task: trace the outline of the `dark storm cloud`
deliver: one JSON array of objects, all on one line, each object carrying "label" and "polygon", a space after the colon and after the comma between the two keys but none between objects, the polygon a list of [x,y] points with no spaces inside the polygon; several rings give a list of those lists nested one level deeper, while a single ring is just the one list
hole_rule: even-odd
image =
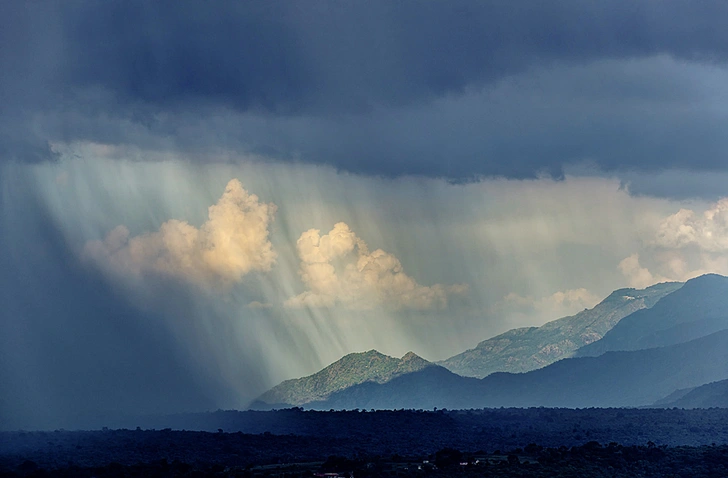
[{"label": "dark storm cloud", "polygon": [[[584,148],[548,144],[566,140],[526,129],[521,136],[512,132],[483,153],[476,135],[490,137],[500,130],[499,108],[486,103],[476,125],[465,125],[466,134],[447,135],[450,123],[431,121],[419,130],[411,121],[418,109],[542,67],[562,68],[607,59],[645,58],[663,53],[681,61],[723,63],[728,53],[728,4],[722,2],[654,1],[624,1],[610,2],[274,2],[137,2],[3,3],[1,14],[3,80],[0,155],[36,161],[49,151],[47,142],[83,140],[185,150],[233,149],[332,164],[343,169],[389,175],[416,173],[461,178],[479,174],[526,176],[542,170],[558,174],[564,161],[595,155],[604,137],[592,129],[583,140]],[[651,161],[663,151],[654,146],[654,138],[642,139],[642,121],[611,123],[625,111],[604,117],[608,129],[632,129],[637,139],[625,142],[642,150],[646,167],[677,165],[692,167],[688,159]],[[634,154],[620,161],[618,153],[596,159],[605,167],[633,166]],[[704,168],[717,167],[722,144],[710,145]],[[662,78],[652,77],[637,94],[640,99],[661,88]],[[610,91],[612,98],[627,98],[634,91]],[[595,104],[584,104],[582,113],[595,117]],[[532,116],[529,105],[513,105],[525,116]],[[219,117],[227,118],[235,125],[218,127]],[[703,137],[716,138],[710,124]],[[687,133],[685,149],[696,139]]]},{"label": "dark storm cloud", "polygon": [[77,87],[101,86],[130,101],[168,106],[198,98],[245,110],[254,109],[275,113],[301,113],[334,110],[353,112],[375,105],[401,105],[424,98],[462,91],[464,87],[498,79],[532,65],[556,60],[579,61],[608,57],[642,56],[665,52],[685,59],[726,58],[728,35],[723,27],[728,19],[728,5],[708,2],[612,2],[606,5],[590,2],[525,3],[521,2],[467,2],[242,2],[212,4],[149,2],[95,2],[64,13],[64,42],[67,62],[61,80]]}]

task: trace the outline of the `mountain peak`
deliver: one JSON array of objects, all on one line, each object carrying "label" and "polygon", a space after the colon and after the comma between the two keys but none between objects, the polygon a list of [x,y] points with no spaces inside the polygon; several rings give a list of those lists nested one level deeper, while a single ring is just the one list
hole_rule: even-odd
[{"label": "mountain peak", "polygon": [[366,351],[362,352],[353,352],[346,355],[341,359],[343,359],[348,357],[353,358],[374,358],[389,357],[374,349]]},{"label": "mountain peak", "polygon": [[401,359],[401,368],[407,368],[413,370],[421,369],[432,364],[426,360],[415,353],[409,350]]},{"label": "mountain peak", "polygon": [[714,273],[707,273],[702,275],[701,275],[689,280],[690,281],[692,281],[704,279],[721,279],[723,280],[728,279],[728,277],[725,276],[720,274]]},{"label": "mountain peak", "polygon": [[324,400],[337,391],[366,382],[384,383],[398,376],[421,370],[433,365],[411,351],[404,355],[401,359],[383,354],[374,349],[363,352],[357,352],[348,354],[315,374],[301,378],[284,381],[261,396],[258,401],[270,405],[283,405],[296,406],[315,401]]},{"label": "mountain peak", "polygon": [[688,280],[685,284],[686,286],[695,287],[703,287],[708,284],[723,284],[728,281],[728,277],[713,273],[708,273],[693,278]]}]

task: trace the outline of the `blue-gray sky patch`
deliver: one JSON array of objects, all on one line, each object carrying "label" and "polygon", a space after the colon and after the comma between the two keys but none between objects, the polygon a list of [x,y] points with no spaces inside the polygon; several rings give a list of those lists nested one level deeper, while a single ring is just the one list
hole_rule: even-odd
[{"label": "blue-gray sky patch", "polygon": [[26,161],[55,159],[50,144],[85,141],[189,152],[253,152],[278,159],[330,164],[342,170],[388,176],[414,174],[462,180],[481,176],[530,177],[544,173],[561,176],[565,164],[588,160],[609,171],[656,171],[673,168],[713,171],[725,169],[726,88],[718,84],[726,76],[728,6],[723,2],[662,1],[520,3],[516,2],[281,2],[94,2],[4,3],[1,8],[0,94],[1,110],[0,157]]}]

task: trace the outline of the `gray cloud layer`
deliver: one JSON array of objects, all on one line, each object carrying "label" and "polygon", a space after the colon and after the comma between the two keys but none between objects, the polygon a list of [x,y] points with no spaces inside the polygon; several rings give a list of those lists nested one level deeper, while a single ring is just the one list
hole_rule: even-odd
[{"label": "gray cloud layer", "polygon": [[[47,143],[89,141],[191,151],[243,150],[281,158],[332,164],[346,170],[388,175],[415,173],[463,179],[478,175],[531,176],[543,170],[560,176],[563,164],[590,158],[603,168],[656,170],[671,167],[707,170],[723,169],[725,143],[718,125],[726,109],[694,109],[696,100],[725,101],[724,90],[705,86],[723,71],[728,50],[728,6],[723,2],[671,1],[651,1],[514,3],[510,2],[276,2],[252,3],[142,2],[5,3],[0,6],[0,64],[4,72],[0,85],[2,106],[0,156],[32,161],[54,156]],[[657,69],[651,58],[661,55],[671,60]],[[550,81],[565,85],[562,94]]]}]

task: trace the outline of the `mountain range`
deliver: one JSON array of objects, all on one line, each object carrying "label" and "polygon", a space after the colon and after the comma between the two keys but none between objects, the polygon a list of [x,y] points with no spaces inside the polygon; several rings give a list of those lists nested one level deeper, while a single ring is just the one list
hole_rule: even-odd
[{"label": "mountain range", "polygon": [[473,408],[511,406],[590,407],[677,406],[727,406],[723,381],[728,379],[728,278],[710,273],[684,283],[659,284],[643,290],[619,289],[592,309],[533,328],[515,329],[480,343],[477,347],[433,365],[411,352],[400,359],[385,356],[375,351],[349,355],[311,376],[284,382],[260,397],[255,407],[303,406],[316,409],[367,408]]},{"label": "mountain range", "polygon": [[660,299],[652,308],[638,311],[621,320],[598,341],[586,345],[577,351],[575,356],[598,356],[608,351],[625,350],[635,350],[674,344],[700,337],[728,328],[728,277],[712,274],[707,274],[688,281],[684,286]]},{"label": "mountain range", "polygon": [[414,373],[403,375],[383,384],[367,382],[334,393],[327,400],[306,404],[308,408],[323,409],[381,408],[430,409],[434,407],[460,409],[492,407],[564,407],[575,408],[598,407],[629,407],[650,405],[674,391],[728,378],[728,329],[690,342],[664,347],[634,351],[610,352],[601,356],[565,359],[544,368],[521,374],[495,373],[483,379],[459,376],[441,367],[431,367]]},{"label": "mountain range", "polygon": [[710,408],[715,407],[724,408],[728,408],[728,379],[715,382],[711,382],[695,388],[682,389],[655,403],[655,406],[670,408]]},{"label": "mountain range", "polygon": [[437,363],[459,375],[482,378],[494,372],[525,372],[540,368],[572,355],[581,347],[599,340],[622,319],[638,310],[651,307],[662,298],[682,287],[682,283],[672,282],[658,284],[643,290],[629,289],[620,289],[615,291],[592,309],[586,309],[578,314],[549,322],[540,327],[517,328],[481,342],[474,348]]}]

